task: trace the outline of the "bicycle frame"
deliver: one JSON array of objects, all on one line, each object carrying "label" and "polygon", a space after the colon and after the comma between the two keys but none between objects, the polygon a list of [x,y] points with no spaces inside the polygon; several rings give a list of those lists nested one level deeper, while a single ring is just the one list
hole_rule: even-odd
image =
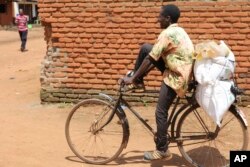
[{"label": "bicycle frame", "polygon": [[[101,93],[100,95],[108,100],[114,104],[114,107],[112,112],[109,118],[105,124],[97,130],[101,129],[107,125],[113,118],[113,117],[116,113],[123,117],[122,118],[123,122],[127,123],[128,124],[126,117],[126,112],[125,114],[124,108],[128,108],[128,109],[152,134],[153,135],[155,136],[156,132],[143,118],[139,113],[135,111],[131,105],[124,99],[123,98],[124,93],[123,93],[121,89],[122,87],[122,85],[121,85],[119,90],[118,97],[116,100],[108,95],[104,94]],[[183,104],[177,111],[177,107],[180,103],[180,97],[176,97],[175,103],[173,103],[174,105],[171,111],[170,110],[169,122],[167,128],[167,132],[170,127],[170,135],[169,142],[176,142],[178,141],[175,131],[176,125],[175,127],[176,121],[177,119],[180,114],[185,111],[185,109],[193,105],[197,105],[196,100],[192,100],[194,99],[193,93],[191,97],[186,97],[186,99],[188,102],[188,104]]]}]

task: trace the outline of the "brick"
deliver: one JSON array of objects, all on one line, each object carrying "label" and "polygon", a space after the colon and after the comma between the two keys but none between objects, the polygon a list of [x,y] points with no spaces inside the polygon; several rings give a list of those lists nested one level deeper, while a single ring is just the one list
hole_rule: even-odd
[{"label": "brick", "polygon": [[109,79],[110,77],[110,75],[104,74],[97,74],[97,78],[104,79]]},{"label": "brick", "polygon": [[241,29],[240,28],[239,33],[244,34],[249,34],[250,33],[250,29],[248,28],[244,28],[246,29]]},{"label": "brick", "polygon": [[78,3],[65,3],[65,7],[74,7],[78,6]]},{"label": "brick", "polygon": [[[120,45],[118,44],[113,44],[111,43],[107,45],[108,48],[115,49],[120,49]],[[112,52],[110,53],[114,53],[116,52]],[[109,53],[108,51],[107,53]]]},{"label": "brick", "polygon": [[67,66],[70,67],[80,67],[82,65],[79,63],[68,63]]},{"label": "brick", "polygon": [[48,6],[56,8],[60,8],[64,7],[64,4],[62,3],[52,3]]},{"label": "brick", "polygon": [[72,19],[68,18],[58,18],[58,20],[57,21],[62,23],[66,23],[70,21]]},{"label": "brick", "polygon": [[83,11],[83,9],[79,7],[73,7],[71,8],[73,12],[77,12],[78,13]]},{"label": "brick", "polygon": [[238,30],[231,28],[226,28],[228,29],[223,29],[223,33],[228,34],[235,34],[239,31]]},{"label": "brick", "polygon": [[231,12],[219,12],[215,14],[215,16],[220,17],[231,17],[232,16]]},{"label": "brick", "polygon": [[105,48],[107,46],[105,44],[101,43],[96,43],[98,44],[94,44],[93,47],[96,48]]},{"label": "brick", "polygon": [[199,23],[199,28],[207,29],[211,29],[216,27],[215,26],[214,24],[204,23]]},{"label": "brick", "polygon": [[90,33],[98,33],[100,30],[101,29],[95,28],[85,28],[85,32]]},{"label": "brick", "polygon": [[104,61],[101,59],[90,59],[89,62],[93,64],[102,63]]},{"label": "brick", "polygon": [[112,54],[116,53],[116,50],[114,49],[110,49],[106,48],[102,50],[102,52],[107,54],[108,53]]},{"label": "brick", "polygon": [[80,47],[85,49],[83,50],[85,54],[87,52],[88,51],[86,50],[90,48],[94,45],[87,43],[80,43],[79,46]]},{"label": "brick", "polygon": [[110,67],[110,65],[108,64],[97,64],[96,67],[100,69],[109,69]]},{"label": "brick", "polygon": [[71,9],[69,8],[60,8],[59,11],[63,13],[71,12]]},{"label": "brick", "polygon": [[66,42],[70,43],[73,42],[73,39],[71,38],[59,38],[59,42],[65,42],[68,43]]},{"label": "brick", "polygon": [[215,17],[213,18],[206,18],[206,22],[211,23],[218,23],[224,21],[222,20],[224,19]]},{"label": "brick", "polygon": [[80,58],[76,58],[75,61],[77,63],[85,63],[89,62],[87,58],[82,57]]},{"label": "brick", "polygon": [[44,21],[48,23],[54,23],[58,21],[58,19],[50,17],[49,18],[45,18]]},{"label": "brick", "polygon": [[240,18],[241,22],[245,22],[249,23],[250,21],[250,17],[243,17],[245,18]]},{"label": "brick", "polygon": [[249,27],[248,24],[244,23],[234,23],[233,26],[235,28],[248,28]]},{"label": "brick", "polygon": [[88,72],[91,73],[95,74],[98,73],[96,74],[100,73],[99,74],[103,72],[103,70],[99,69],[89,69]]},{"label": "brick", "polygon": [[92,17],[103,18],[107,17],[106,16],[106,13],[102,13],[96,12],[97,13],[92,13]]},{"label": "brick", "polygon": [[53,77],[56,78],[62,78],[66,77],[66,74],[65,73],[57,72],[53,74]]},{"label": "brick", "polygon": [[231,39],[238,40],[244,40],[246,37],[246,35],[234,34],[232,34],[231,37]]},{"label": "brick", "polygon": [[74,28],[79,26],[79,23],[75,22],[68,22],[70,23],[66,23],[65,26],[66,27],[70,28]]},{"label": "brick", "polygon": [[211,12],[213,13],[202,12],[201,14],[200,12],[200,17],[206,17],[210,18],[215,16],[215,13]]},{"label": "brick", "polygon": [[85,11],[88,12],[93,13],[98,12],[98,9],[96,8],[86,8]]},{"label": "brick", "polygon": [[250,65],[250,62],[238,62],[239,66],[242,67],[248,67],[249,69]]},{"label": "brick", "polygon": [[73,63],[74,61],[74,59],[72,58],[60,58],[60,61],[64,63]]},{"label": "brick", "polygon": [[216,27],[219,28],[231,28],[232,26],[232,24],[228,23],[220,23],[216,24]]},{"label": "brick", "polygon": [[104,83],[107,85],[116,85],[117,83],[117,81],[116,80],[112,80],[108,79],[109,80],[104,79],[103,82]]},{"label": "brick", "polygon": [[40,19],[43,23],[45,20],[45,18],[52,16],[51,15],[46,13],[42,13],[40,14],[39,15]]},{"label": "brick", "polygon": [[233,11],[232,16],[241,17],[248,17],[248,12],[234,12]]},{"label": "brick", "polygon": [[88,79],[81,78],[77,78],[73,80],[77,83],[88,83]]},{"label": "brick", "polygon": [[115,59],[105,59],[104,62],[110,64],[117,64],[118,61]]},{"label": "brick", "polygon": [[127,60],[126,59],[122,60],[118,60],[118,64],[126,64],[124,65],[129,64],[131,63],[131,60]]},{"label": "brick", "polygon": [[77,73],[87,73],[89,71],[86,69],[78,68],[80,69],[75,69],[74,72]]},{"label": "brick", "polygon": [[246,62],[248,61],[248,57],[236,57],[236,62],[241,62],[239,61],[243,62],[241,61]]},{"label": "brick", "polygon": [[74,71],[74,69],[72,68],[62,68],[61,72],[62,71],[63,72],[73,73]]},{"label": "brick", "polygon": [[[106,85],[100,84],[94,84],[92,88],[101,89],[101,90],[106,89]],[[100,92],[99,90],[98,92]]]},{"label": "brick", "polygon": [[[74,18],[78,16],[80,14],[72,12],[68,12],[64,14],[66,18],[67,17],[68,18],[69,17],[70,18]],[[62,15],[61,17],[63,17]]]},{"label": "brick", "polygon": [[[247,56],[247,58],[250,54],[250,51],[248,50],[246,51],[242,51],[240,52],[241,56]],[[250,60],[250,59],[248,60],[249,62]]]},{"label": "brick", "polygon": [[68,78],[78,78],[82,75],[75,73],[71,73],[67,74]]},{"label": "brick", "polygon": [[[101,51],[103,50],[99,49],[90,48],[89,50],[88,48],[88,53],[98,53],[96,54],[103,52]],[[105,53],[105,52],[104,51],[104,53]]]},{"label": "brick", "polygon": [[140,5],[138,3],[128,2],[123,6],[128,7],[138,7]]},{"label": "brick", "polygon": [[124,69],[125,67],[125,65],[121,64],[115,64],[110,66],[112,67],[110,68],[115,69]]},{"label": "brick", "polygon": [[57,11],[57,8],[49,7],[50,8],[45,8],[44,7],[43,12],[47,13],[51,13]]}]

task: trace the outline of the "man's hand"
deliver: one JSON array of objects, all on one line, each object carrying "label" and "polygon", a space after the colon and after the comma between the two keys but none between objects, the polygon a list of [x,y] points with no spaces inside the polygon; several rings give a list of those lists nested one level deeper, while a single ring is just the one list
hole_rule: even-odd
[{"label": "man's hand", "polygon": [[128,85],[133,83],[133,78],[128,76],[126,76],[124,77],[119,79],[118,82],[120,84]]},{"label": "man's hand", "polygon": [[134,81],[134,79],[135,78],[126,76],[123,78],[122,79],[125,85],[132,84]]}]

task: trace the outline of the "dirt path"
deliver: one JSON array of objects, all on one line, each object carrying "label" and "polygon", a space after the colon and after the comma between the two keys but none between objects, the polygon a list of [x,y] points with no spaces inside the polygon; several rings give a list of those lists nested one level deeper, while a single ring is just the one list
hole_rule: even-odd
[{"label": "dirt path", "polygon": [[[20,43],[17,32],[13,31],[0,31],[0,65],[1,69],[0,78],[0,141],[1,145],[0,154],[0,166],[3,167],[92,167],[96,166],[83,163],[77,158],[74,155],[67,145],[64,133],[64,126],[67,115],[72,106],[63,104],[49,105],[41,105],[39,97],[40,84],[39,80],[40,72],[40,66],[46,51],[46,45],[43,39],[43,28],[35,28],[29,31],[27,46],[28,52],[23,53],[19,51]],[[176,147],[170,148],[174,155],[173,160],[149,163],[142,161],[142,156],[144,151],[154,149],[153,138],[140,124],[131,124],[131,137],[127,148],[122,153],[118,160],[105,166],[138,167],[186,166]],[[141,107],[140,110],[150,119],[150,123],[154,124],[154,107]]]}]

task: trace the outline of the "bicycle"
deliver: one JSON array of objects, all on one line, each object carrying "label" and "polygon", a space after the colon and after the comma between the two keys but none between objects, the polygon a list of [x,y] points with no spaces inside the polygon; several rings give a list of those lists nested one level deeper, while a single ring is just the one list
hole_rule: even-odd
[{"label": "bicycle", "polygon": [[[247,122],[243,112],[234,104],[231,106],[225,116],[223,117],[221,127],[218,127],[206,114],[199,106],[195,99],[195,82],[191,82],[189,92],[185,97],[187,103],[180,103],[181,98],[177,97],[176,98],[171,111],[169,111],[169,123],[167,128],[167,132],[169,143],[176,143],[180,152],[188,164],[195,167],[202,166],[229,166],[229,154],[230,150],[247,150],[248,142]],[[129,104],[123,97],[124,93],[122,90],[123,84],[121,84],[116,98],[101,93],[97,98],[89,99],[84,100],[75,105],[69,114],[67,119],[65,128],[66,138],[69,146],[75,155],[85,162],[93,164],[105,164],[110,162],[119,156],[128,143],[130,134],[129,123],[124,108],[126,108],[155,136],[155,131]]]}]

